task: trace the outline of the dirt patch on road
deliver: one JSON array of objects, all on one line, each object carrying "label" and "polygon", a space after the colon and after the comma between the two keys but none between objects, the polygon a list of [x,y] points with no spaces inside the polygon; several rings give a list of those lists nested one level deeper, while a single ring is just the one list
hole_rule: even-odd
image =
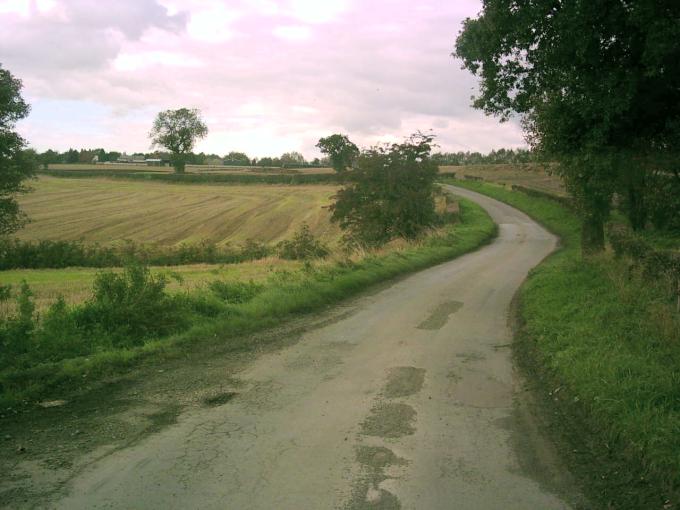
[{"label": "dirt patch on road", "polygon": [[385,398],[393,398],[404,397],[415,394],[420,391],[424,383],[425,373],[425,369],[410,367],[398,367],[390,370],[388,377],[388,381],[384,389],[383,394]]},{"label": "dirt patch on road", "polygon": [[463,303],[458,301],[446,301],[448,302],[441,303],[431,314],[428,318],[417,326],[418,329],[431,330],[437,330],[442,328],[447,322],[450,316],[455,313],[463,307]]},{"label": "dirt patch on road", "polygon": [[372,410],[370,415],[362,422],[361,427],[362,433],[366,435],[387,438],[396,438],[415,433],[414,422],[417,414],[413,407],[400,403],[378,403]]},{"label": "dirt patch on road", "polygon": [[227,403],[233,399],[238,393],[234,392],[222,392],[224,393],[219,393],[213,396],[208,397],[203,400],[203,403],[207,406],[211,407],[215,407],[223,405]]},{"label": "dirt patch on road", "polygon": [[390,478],[384,471],[392,466],[404,466],[408,464],[406,460],[397,456],[392,450],[381,446],[370,446],[360,445],[356,451],[356,457],[364,472],[363,476],[355,486],[349,502],[344,506],[345,510],[396,510],[401,508],[401,504],[396,496],[388,491],[379,487],[380,483]]}]

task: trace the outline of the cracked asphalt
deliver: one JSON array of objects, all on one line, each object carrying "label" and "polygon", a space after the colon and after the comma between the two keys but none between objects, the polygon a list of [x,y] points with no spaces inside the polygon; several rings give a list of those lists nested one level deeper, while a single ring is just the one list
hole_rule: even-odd
[{"label": "cracked asphalt", "polygon": [[304,333],[298,342],[259,357],[237,375],[239,382],[212,400],[212,406],[192,408],[179,415],[176,423],[93,462],[75,476],[50,507],[68,509],[362,509],[366,508],[445,509],[567,509],[580,496],[525,402],[525,388],[512,363],[507,316],[512,297],[530,269],[555,248],[557,239],[521,212],[477,193],[455,188],[455,193],[480,203],[500,226],[499,239],[478,251],[408,277],[352,302],[351,313]]}]

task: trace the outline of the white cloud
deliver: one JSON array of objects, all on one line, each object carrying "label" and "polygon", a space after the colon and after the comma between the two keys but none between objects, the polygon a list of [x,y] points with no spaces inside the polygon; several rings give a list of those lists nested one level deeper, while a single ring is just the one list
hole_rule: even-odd
[{"label": "white cloud", "polygon": [[349,8],[349,2],[345,0],[290,0],[289,9],[289,14],[298,20],[310,23],[323,23],[331,21],[335,19]]},{"label": "white cloud", "polygon": [[195,39],[201,41],[213,43],[219,43],[224,42],[234,37],[234,33],[231,26],[235,20],[239,18],[239,13],[234,9],[229,9],[224,6],[219,4],[215,4],[209,8],[192,13],[187,28],[189,35]]},{"label": "white cloud", "polygon": [[202,65],[201,61],[189,55],[159,51],[151,51],[142,53],[120,53],[113,62],[113,68],[120,71],[133,71],[155,66],[180,67],[199,67]]},{"label": "white cloud", "polygon": [[309,39],[311,35],[311,31],[309,27],[303,26],[279,26],[273,29],[273,34],[282,39],[293,41],[303,41]]}]

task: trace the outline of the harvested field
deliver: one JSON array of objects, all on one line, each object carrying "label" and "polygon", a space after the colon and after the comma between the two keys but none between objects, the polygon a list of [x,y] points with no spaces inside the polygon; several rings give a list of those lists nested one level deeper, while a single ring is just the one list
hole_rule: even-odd
[{"label": "harvested field", "polygon": [[176,245],[206,240],[219,244],[240,244],[250,238],[266,243],[275,243],[290,237],[303,223],[307,223],[314,235],[331,244],[339,238],[339,229],[330,223],[328,207],[336,188],[328,185],[301,186],[253,185],[243,186],[176,184],[96,178],[64,179],[43,176],[32,183],[33,192],[20,197],[20,205],[33,221],[16,235],[23,240],[82,240],[86,242],[113,243],[128,239],[138,242]]},{"label": "harvested field", "polygon": [[[185,171],[187,173],[213,173],[236,174],[334,174],[334,169],[327,167],[286,168],[276,167],[244,166],[206,165],[195,165],[187,164]],[[109,163],[87,164],[49,164],[48,170],[66,170],[71,171],[94,172],[100,171],[106,173],[120,171],[121,173],[125,172],[154,173],[173,173],[174,169],[170,166],[151,166],[144,164]]]},{"label": "harvested field", "polygon": [[486,181],[511,185],[518,185],[562,196],[567,194],[559,177],[547,173],[542,165],[534,164],[511,165],[507,164],[494,164],[492,165],[440,166],[441,174],[455,173],[457,178],[462,180],[467,176],[480,178]]}]

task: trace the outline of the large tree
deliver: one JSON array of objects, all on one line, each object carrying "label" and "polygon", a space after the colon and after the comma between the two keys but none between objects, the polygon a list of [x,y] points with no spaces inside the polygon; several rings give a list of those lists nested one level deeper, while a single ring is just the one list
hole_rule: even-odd
[{"label": "large tree", "polygon": [[345,135],[339,134],[334,134],[327,137],[321,138],[316,145],[322,153],[328,156],[332,166],[337,173],[342,173],[351,168],[354,162],[358,157],[360,152],[358,147]]},{"label": "large tree", "polygon": [[193,149],[196,140],[204,138],[208,132],[207,127],[200,117],[200,110],[194,109],[181,108],[176,110],[168,110],[158,113],[149,136],[152,141],[152,147],[163,147],[171,152],[172,163],[177,173],[183,173],[187,160]]},{"label": "large tree", "polygon": [[514,114],[520,114],[529,141],[534,147],[560,163],[558,171],[581,207],[584,218],[582,244],[585,253],[601,250],[604,244],[603,224],[607,217],[614,189],[623,181],[628,184],[633,207],[640,209],[642,196],[639,189],[646,173],[672,159],[667,156],[678,146],[680,131],[680,23],[680,3],[676,0],[485,0],[479,18],[466,20],[456,43],[455,55],[462,59],[465,67],[481,79],[480,94],[474,99],[474,106],[506,120]]},{"label": "large tree", "polygon": [[28,115],[30,108],[21,95],[22,82],[0,66],[0,235],[6,235],[16,231],[22,226],[26,219],[20,210],[16,199],[16,195],[27,191],[25,180],[34,175],[36,167],[36,160],[33,152],[25,150],[26,142],[15,130],[16,122]]}]

